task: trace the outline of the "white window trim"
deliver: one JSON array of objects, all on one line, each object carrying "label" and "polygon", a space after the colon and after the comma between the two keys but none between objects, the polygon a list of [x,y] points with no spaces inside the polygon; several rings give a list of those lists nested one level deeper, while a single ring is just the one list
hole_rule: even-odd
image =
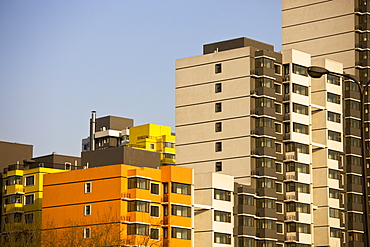
[{"label": "white window trim", "polygon": [[[84,193],[93,193],[92,192],[92,182],[86,182],[84,185]],[[87,191],[87,184],[90,184],[90,191],[88,192]]]},{"label": "white window trim", "polygon": [[150,194],[156,195],[160,195],[161,194],[161,190],[160,183],[152,182],[150,182],[150,190],[151,188],[151,184],[158,184],[159,188],[159,190],[158,194],[155,194],[150,191],[152,193]]},{"label": "white window trim", "polygon": [[[161,214],[160,206],[156,205],[150,205],[149,207],[150,211],[149,209],[150,212],[149,213],[150,217],[156,218],[160,218]],[[158,216],[153,216],[151,215],[151,211],[152,207],[158,207]]]},{"label": "white window trim", "polygon": [[[31,176],[26,176],[24,179],[24,186],[29,186],[35,185],[35,180],[35,175],[29,175]],[[26,182],[26,178],[29,177],[34,177],[33,179],[34,183],[34,184],[30,185],[28,185]]]},{"label": "white window trim", "polygon": [[[30,195],[25,195],[24,200],[24,205],[34,205],[35,203],[35,194],[28,194]],[[26,204],[26,197],[28,196],[33,196],[33,203],[31,204]]]},{"label": "white window trim", "polygon": [[[68,171],[72,170],[72,163],[68,162],[65,162],[65,170],[69,170]],[[70,167],[70,169],[67,169],[67,165],[71,166]]]},{"label": "white window trim", "polygon": [[[84,233],[83,231],[84,237],[83,235],[84,239],[90,239],[91,237],[91,228],[89,227],[85,228],[84,229]],[[86,231],[88,228],[89,230],[89,236],[87,236]]]},{"label": "white window trim", "polygon": [[[84,208],[84,216],[90,216],[92,212],[92,208],[91,204],[87,205],[85,205]],[[90,214],[86,214],[86,209],[89,205],[90,208]]]},{"label": "white window trim", "polygon": [[151,236],[151,230],[154,229],[158,229],[159,232],[158,237],[157,239],[151,238],[149,239],[154,240],[160,240],[161,232],[160,233],[160,228],[156,228],[152,227],[150,229],[149,236]]}]

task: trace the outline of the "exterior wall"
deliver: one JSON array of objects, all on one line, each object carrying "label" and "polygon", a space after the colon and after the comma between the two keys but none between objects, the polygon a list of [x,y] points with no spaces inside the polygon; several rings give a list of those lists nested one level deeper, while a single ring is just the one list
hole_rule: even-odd
[{"label": "exterior wall", "polygon": [[0,165],[0,169],[2,169],[11,164],[22,163],[24,159],[25,160],[28,160],[32,158],[33,154],[33,146],[24,144],[6,142],[0,141],[0,158],[1,156]]},{"label": "exterior wall", "polygon": [[[80,233],[75,240],[84,245],[92,241],[101,241],[100,236],[111,236],[106,227],[108,223],[115,229],[112,234],[119,234],[120,238],[111,237],[109,245],[125,244],[130,245],[148,245],[164,243],[168,245],[185,246],[192,246],[191,236],[192,228],[192,217],[172,215],[171,210],[174,205],[187,206],[191,211],[192,199],[192,170],[184,168],[169,166],[163,167],[159,170],[145,167],[137,167],[125,165],[110,165],[112,166],[99,167],[70,172],[65,174],[45,176],[43,210],[43,229],[49,232],[45,236],[51,235],[57,237],[64,232],[69,232],[74,226]],[[159,229],[160,235],[158,240],[150,239],[149,235],[131,234],[130,230],[133,224]],[[190,195],[175,193],[171,189],[174,183],[188,184],[190,189]],[[190,239],[180,239],[170,233],[174,227],[190,230]],[[136,178],[145,178],[147,189],[129,188],[129,180]],[[149,202],[143,211],[130,209],[131,202]],[[159,216],[151,216],[151,206],[159,206]],[[91,228],[91,238],[83,238],[84,228]],[[151,184],[159,184],[159,194],[151,190]],[[86,205],[90,205],[91,215],[85,215],[84,211]],[[169,191],[165,194],[163,182],[167,184]],[[90,192],[86,192],[86,183],[90,183]],[[168,238],[164,237],[165,228],[168,232]],[[56,194],[64,194],[56,198]],[[164,214],[167,208],[166,217]]]},{"label": "exterior wall", "polygon": [[160,153],[161,164],[175,164],[176,161],[175,156],[176,153],[175,148],[176,137],[171,131],[171,127],[159,125],[151,124],[146,124],[144,125],[136,126],[130,128],[130,140],[127,145],[130,147],[156,152]]}]

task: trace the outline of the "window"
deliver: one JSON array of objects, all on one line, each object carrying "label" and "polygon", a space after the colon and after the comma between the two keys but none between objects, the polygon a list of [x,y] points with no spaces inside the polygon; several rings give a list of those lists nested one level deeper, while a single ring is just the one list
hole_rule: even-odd
[{"label": "window", "polygon": [[222,171],[222,162],[216,162],[215,169],[216,172]]},{"label": "window", "polygon": [[222,72],[222,68],[221,64],[215,64],[215,73],[218,74],[216,73],[221,73]]},{"label": "window", "polygon": [[127,235],[143,235],[148,236],[149,234],[149,226],[144,224],[135,223],[133,224],[128,224],[127,227]]},{"label": "window", "polygon": [[281,75],[281,70],[282,66],[278,64],[274,64],[275,75],[276,74]]},{"label": "window", "polygon": [[340,191],[338,190],[329,188],[329,198],[340,199]]},{"label": "window", "polygon": [[22,203],[22,195],[18,194],[14,194],[6,196],[5,203],[6,204]]},{"label": "window", "polygon": [[281,203],[276,202],[276,212],[279,213],[283,213],[283,204]]},{"label": "window", "polygon": [[358,213],[350,212],[348,214],[348,221],[352,222],[356,222],[361,223],[363,222],[363,215]]},{"label": "window", "polygon": [[8,176],[6,185],[14,185],[16,184],[21,185],[22,183],[22,176]]},{"label": "window", "polygon": [[274,209],[275,207],[275,201],[272,199],[260,198],[262,199],[257,199],[256,207],[259,208],[267,208]]},{"label": "window", "polygon": [[305,95],[303,96],[308,96],[308,87],[293,83],[292,86],[293,84],[293,91],[291,92],[298,94]]},{"label": "window", "polygon": [[359,129],[360,127],[360,120],[359,120],[352,118],[347,118],[345,121],[345,126],[348,127]]},{"label": "window", "polygon": [[275,147],[276,153],[282,153],[282,144],[278,143],[275,143]]},{"label": "window", "polygon": [[276,192],[279,193],[283,193],[283,187],[282,183],[275,182]]},{"label": "window", "polygon": [[361,185],[362,183],[362,177],[357,175],[352,174],[348,174],[350,175],[347,175],[347,182],[349,183]]},{"label": "window", "polygon": [[231,223],[231,214],[230,212],[216,211],[215,209],[214,214],[214,219],[215,221]]},{"label": "window", "polygon": [[269,158],[253,158],[255,161],[256,167],[265,167],[274,168],[274,165],[275,161],[273,159]]},{"label": "window", "polygon": [[257,221],[257,228],[262,229],[273,229],[271,230],[275,229],[275,221],[273,220],[265,219],[261,219]]},{"label": "window", "polygon": [[287,183],[286,184],[286,192],[294,192],[296,191],[300,193],[309,193],[310,189],[309,190],[309,185],[301,183],[289,182]]},{"label": "window", "polygon": [[361,139],[354,137],[346,137],[346,145],[349,146],[360,147],[361,141]]},{"label": "window", "polygon": [[163,233],[163,238],[166,239],[168,238],[168,228],[166,227],[162,227]]},{"label": "window", "polygon": [[214,189],[214,199],[226,201],[231,201],[231,192],[229,191],[217,189]]},{"label": "window", "polygon": [[149,188],[150,180],[145,178],[135,177],[128,179],[128,189],[132,189],[135,188],[140,189],[144,189],[148,190]]},{"label": "window", "polygon": [[84,239],[86,239],[91,238],[91,228],[84,228],[83,235]]},{"label": "window", "polygon": [[351,203],[355,203],[362,204],[362,195],[358,194],[350,193],[348,193],[348,202]]},{"label": "window", "polygon": [[255,123],[256,128],[261,127],[267,127],[272,128],[273,126],[274,120],[270,118],[260,117],[262,118],[255,118]]},{"label": "window", "polygon": [[173,182],[172,185],[172,193],[182,194],[187,195],[191,195],[191,186],[188,184],[179,183]]},{"label": "window", "polygon": [[297,151],[298,153],[309,154],[309,146],[305,144],[303,144],[297,143]]},{"label": "window", "polygon": [[275,92],[276,94],[280,94],[281,96],[282,92],[282,88],[281,90],[282,86],[281,84],[276,84],[275,82],[274,86]]},{"label": "window", "polygon": [[328,159],[337,160],[341,159],[340,158],[339,152],[337,151],[332,150],[328,150]]},{"label": "window", "polygon": [[283,172],[282,168],[282,164],[280,163],[275,163],[275,168],[277,173],[282,173]]},{"label": "window", "polygon": [[340,95],[335,94],[331,93],[328,92],[327,95],[327,101],[333,103],[340,104],[340,97],[341,99]]},{"label": "window", "polygon": [[331,226],[330,231],[330,237],[335,238],[341,238],[341,230],[336,228],[332,228]]},{"label": "window", "polygon": [[172,215],[186,217],[191,217],[191,207],[185,206],[176,205],[172,205]]},{"label": "window", "polygon": [[215,152],[221,152],[222,150],[222,142],[216,142],[215,145]]},{"label": "window", "polygon": [[269,68],[274,68],[274,61],[272,59],[264,57],[260,57],[262,58],[256,58],[255,61],[255,67],[258,68],[262,67]]},{"label": "window", "polygon": [[359,91],[359,87],[358,86],[355,82],[351,81],[346,81],[345,84],[345,90],[348,91]]},{"label": "window", "polygon": [[32,213],[26,213],[28,214],[24,214],[25,224],[30,224],[34,222],[34,214]]},{"label": "window", "polygon": [[251,216],[240,215],[239,217],[238,215],[238,224],[244,226],[249,226],[253,227],[254,225],[254,221],[255,221],[253,217]]},{"label": "window", "polygon": [[345,109],[346,109],[360,110],[361,104],[360,106],[360,102],[352,100],[345,100]]},{"label": "window", "polygon": [[171,232],[172,230],[171,234],[172,238],[185,239],[190,240],[191,238],[191,230],[189,229],[175,227],[171,227]]},{"label": "window", "polygon": [[257,181],[257,187],[260,188],[275,188],[275,181],[273,179],[267,178],[258,178]]},{"label": "window", "polygon": [[349,232],[348,235],[348,241],[354,241],[363,242],[363,234],[361,233],[353,232]]},{"label": "window", "polygon": [[339,180],[340,176],[340,172],[337,170],[329,169],[328,177],[331,179],[335,179]]},{"label": "window", "polygon": [[168,216],[168,205],[163,205],[163,214],[164,216]]},{"label": "window", "polygon": [[163,192],[164,194],[168,194],[168,183],[163,183]]},{"label": "window", "polygon": [[231,234],[219,233],[215,232],[214,235],[214,243],[225,244],[231,244]]},{"label": "window", "polygon": [[287,223],[286,222],[287,232],[296,232],[310,234],[310,225],[308,224],[298,223],[292,222],[290,223],[291,222]]},{"label": "window", "polygon": [[276,223],[276,229],[277,233],[283,233],[283,224],[281,223]]},{"label": "window", "polygon": [[282,114],[282,105],[278,103],[275,103],[274,105],[275,109],[275,113]]},{"label": "window", "polygon": [[255,84],[256,88],[259,87],[264,87],[273,88],[274,82],[274,80],[270,78],[266,78],[260,77],[261,78],[256,78],[255,80]]},{"label": "window", "polygon": [[71,170],[71,163],[67,162],[65,162],[65,170]]},{"label": "window", "polygon": [[25,177],[24,185],[26,186],[30,186],[35,184],[35,176],[33,175],[31,176],[29,176]]},{"label": "window", "polygon": [[221,112],[222,110],[222,103],[215,103],[215,112]]},{"label": "window", "polygon": [[304,134],[308,134],[308,126],[306,125],[295,123],[293,123],[293,132]]},{"label": "window", "polygon": [[273,108],[274,102],[274,100],[269,98],[263,97],[259,98],[257,98],[256,101],[256,107],[264,107]]},{"label": "window", "polygon": [[253,206],[254,204],[254,197],[249,195],[238,195],[238,203],[241,204]]},{"label": "window", "polygon": [[222,130],[222,122],[216,122],[215,125],[215,132],[221,132]]},{"label": "window", "polygon": [[282,124],[278,123],[275,123],[275,132],[278,133],[282,133]]},{"label": "window", "polygon": [[293,112],[305,115],[308,115],[308,107],[300,104],[294,103],[293,104]]},{"label": "window", "polygon": [[157,183],[150,183],[150,188],[151,194],[159,195],[160,194],[159,191],[160,185]]},{"label": "window", "polygon": [[150,228],[150,239],[157,240],[159,240],[160,239],[159,228]]},{"label": "window", "polygon": [[150,149],[155,149],[155,144],[150,143],[152,144],[150,144]]},{"label": "window", "polygon": [[361,162],[361,158],[356,156],[354,156],[348,155],[350,156],[346,156],[347,164],[348,165],[359,165],[361,164],[360,160]]},{"label": "window", "polygon": [[337,141],[337,142],[341,142],[341,134],[340,132],[336,132],[334,131],[328,130],[328,140]]},{"label": "window", "polygon": [[256,138],[256,147],[267,147],[271,148],[275,147],[274,144],[274,139],[266,137],[259,137],[261,138]]},{"label": "window", "polygon": [[307,69],[306,67],[300,65],[294,64],[293,65],[293,73],[295,74],[304,76],[308,76]]},{"label": "window", "polygon": [[92,183],[90,182],[86,183],[84,185],[84,193],[91,193],[92,191]]},{"label": "window", "polygon": [[216,83],[215,86],[215,93],[223,92],[222,91],[222,84],[220,83]]},{"label": "window", "polygon": [[338,76],[333,75],[329,74],[327,76],[327,83],[336,85],[340,85],[340,77]]},{"label": "window", "polygon": [[339,209],[333,208],[329,208],[329,217],[334,218],[336,218],[340,219],[341,217],[341,211]]},{"label": "window", "polygon": [[153,217],[159,217],[159,206],[154,205],[150,205],[150,216]]},{"label": "window", "polygon": [[25,205],[35,204],[34,203],[34,196],[36,195],[32,194],[30,195],[26,195],[25,198]]},{"label": "window", "polygon": [[84,208],[84,215],[87,216],[91,215],[91,205],[85,205]]},{"label": "window", "polygon": [[145,201],[133,200],[128,202],[128,212],[135,212],[133,211],[142,212],[149,212],[149,202]]},{"label": "window", "polygon": [[327,119],[329,121],[340,123],[341,121],[341,116],[340,114],[328,111],[327,114],[328,114]]}]

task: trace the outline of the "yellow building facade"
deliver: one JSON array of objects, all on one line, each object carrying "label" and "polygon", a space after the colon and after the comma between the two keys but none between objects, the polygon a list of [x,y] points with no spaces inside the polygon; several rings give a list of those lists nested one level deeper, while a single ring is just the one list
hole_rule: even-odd
[{"label": "yellow building facade", "polygon": [[150,151],[159,152],[161,155],[161,164],[164,165],[175,164],[176,160],[175,144],[176,140],[175,134],[171,132],[171,127],[153,124],[139,125],[141,126],[130,127],[130,131],[129,140],[128,146],[130,147],[142,149]]},{"label": "yellow building facade", "polygon": [[49,174],[45,176],[44,183],[43,217],[42,222],[43,236],[42,240],[43,246],[89,246],[93,243],[99,246],[167,246],[188,247],[192,246],[193,224],[192,220],[193,188],[193,173],[192,169],[174,166],[163,166],[159,169],[118,164],[73,171],[67,173]]},{"label": "yellow building facade", "polygon": [[1,242],[2,246],[17,246],[17,243],[29,246],[40,246],[40,235],[42,207],[43,189],[43,175],[50,173],[56,173],[66,171],[64,170],[51,168],[39,167],[23,170],[23,165],[13,165],[8,167],[2,177],[3,181],[2,192],[3,197],[2,228],[2,235]]}]

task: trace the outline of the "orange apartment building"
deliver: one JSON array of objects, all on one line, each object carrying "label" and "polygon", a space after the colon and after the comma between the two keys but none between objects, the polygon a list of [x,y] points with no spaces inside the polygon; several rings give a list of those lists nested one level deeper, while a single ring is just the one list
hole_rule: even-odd
[{"label": "orange apartment building", "polygon": [[159,169],[132,166],[120,164],[54,174],[48,174],[44,176],[44,189],[42,226],[43,230],[42,246],[165,246],[188,247],[192,246],[193,224],[192,220],[193,188],[193,173],[192,169],[174,166],[164,166]]}]

